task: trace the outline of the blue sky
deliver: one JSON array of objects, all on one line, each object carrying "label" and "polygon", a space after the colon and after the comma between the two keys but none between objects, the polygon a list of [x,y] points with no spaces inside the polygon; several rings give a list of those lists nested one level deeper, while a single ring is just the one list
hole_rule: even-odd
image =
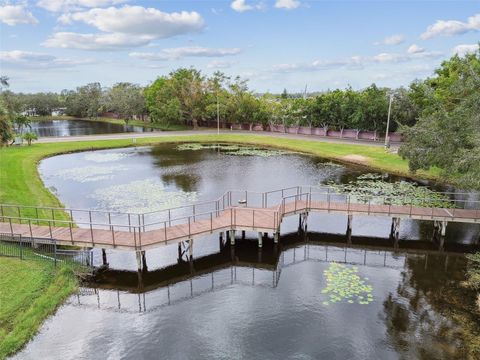
[{"label": "blue sky", "polygon": [[250,88],[259,91],[281,92],[284,88],[291,92],[300,92],[307,84],[309,92],[351,86],[356,89],[365,87],[374,82],[382,86],[408,85],[412,80],[430,75],[435,67],[456,52],[462,54],[475,48],[480,39],[480,1],[373,1],[243,0],[218,1],[148,0],[27,0],[14,1],[0,0],[0,54],[1,74],[9,76],[13,92],[58,91],[96,81],[107,87],[122,80],[145,85],[176,68],[195,66],[207,75],[219,69],[229,75],[238,75],[249,79]]}]

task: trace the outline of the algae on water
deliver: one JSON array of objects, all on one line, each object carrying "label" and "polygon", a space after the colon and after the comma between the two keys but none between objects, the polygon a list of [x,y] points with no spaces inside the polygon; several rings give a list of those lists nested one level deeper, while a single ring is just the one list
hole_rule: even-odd
[{"label": "algae on water", "polygon": [[197,192],[173,191],[167,190],[162,183],[158,182],[153,179],[147,179],[145,180],[139,180],[124,184],[111,186],[106,188],[98,189],[88,197],[95,199],[99,203],[98,208],[121,212],[136,213],[142,213],[172,208],[197,201]]},{"label": "algae on water", "polygon": [[426,187],[417,185],[417,184],[405,181],[388,182],[383,179],[382,175],[369,173],[360,176],[355,180],[345,184],[328,183],[328,185],[338,193],[350,195],[352,202],[367,202],[374,197],[377,201],[380,200],[385,204],[398,205],[408,205],[430,207],[435,207],[450,208],[454,207],[454,203],[450,201],[446,195],[436,192]]},{"label": "algae on water", "polygon": [[329,265],[328,269],[324,270],[324,275],[326,279],[327,285],[321,292],[324,296],[328,296],[328,300],[324,300],[322,304],[327,305],[343,301],[351,304],[356,303],[364,305],[373,302],[373,297],[372,293],[373,289],[372,286],[367,283],[368,278],[362,278],[358,273],[358,268],[354,266],[351,267],[333,262]]},{"label": "algae on water", "polygon": [[240,156],[252,156],[267,157],[283,155],[288,154],[294,153],[290,151],[271,149],[264,149],[251,146],[245,146],[226,144],[211,144],[189,143],[186,144],[181,144],[177,146],[177,150],[183,151],[187,150],[194,151],[212,149],[217,150],[225,155]]}]

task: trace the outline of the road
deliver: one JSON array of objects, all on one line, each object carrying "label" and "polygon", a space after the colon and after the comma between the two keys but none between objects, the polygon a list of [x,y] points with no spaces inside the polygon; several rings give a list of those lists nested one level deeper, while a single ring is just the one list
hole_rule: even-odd
[{"label": "road", "polygon": [[[188,130],[186,131],[164,131],[140,133],[123,133],[111,134],[89,135],[76,136],[54,137],[42,137],[38,139],[37,143],[50,143],[61,142],[84,141],[113,140],[126,139],[157,138],[188,135],[189,136],[217,134],[217,130]],[[220,134],[236,134],[262,136],[280,138],[294,139],[315,141],[331,143],[338,143],[373,146],[383,147],[384,143],[380,141],[375,142],[366,140],[360,140],[331,138],[312,135],[292,134],[265,132],[233,130],[220,130]],[[392,144],[392,147],[398,147],[400,144]]]}]

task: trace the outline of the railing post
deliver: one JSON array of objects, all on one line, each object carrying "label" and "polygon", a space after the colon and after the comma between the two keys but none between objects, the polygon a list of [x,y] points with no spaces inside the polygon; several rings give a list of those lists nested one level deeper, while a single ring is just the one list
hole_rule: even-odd
[{"label": "railing post", "polygon": [[4,205],[0,204],[0,211],[2,219],[3,222],[4,220],[4,211],[3,206]]},{"label": "railing post", "polygon": [[370,215],[370,210],[371,202],[371,198],[369,198],[368,201],[368,215]]},{"label": "railing post", "polygon": [[55,218],[54,209],[51,209],[52,216],[53,222],[53,226],[55,226],[56,225],[55,220]]},{"label": "railing post", "polygon": [[139,242],[140,250],[142,249],[141,234],[142,230],[141,232],[141,226],[139,226],[138,229],[138,234]]},{"label": "railing post", "polygon": [[164,224],[165,236],[165,243],[167,243],[167,223],[165,220]]},{"label": "railing post", "polygon": [[109,226],[110,230],[112,230],[111,220],[111,216],[110,212],[108,212],[108,216]]},{"label": "railing post", "polygon": [[32,228],[31,224],[31,220],[29,219],[28,221],[29,223],[30,237],[33,238]]},{"label": "railing post", "polygon": [[210,213],[210,217],[211,229],[211,233],[213,233],[213,217],[212,213]]},{"label": "railing post", "polygon": [[73,223],[69,222],[69,228],[70,234],[72,245],[74,244],[73,233],[72,228],[72,224]]},{"label": "railing post", "polygon": [[255,228],[255,209],[253,209],[252,218],[252,228]]},{"label": "railing post", "polygon": [[195,208],[195,204],[193,204],[193,219],[194,223],[196,220],[195,215],[196,213]]},{"label": "railing post", "polygon": [[131,215],[132,214],[128,213],[128,222],[129,232],[131,232]]},{"label": "railing post", "polygon": [[12,219],[10,218],[9,218],[10,229],[11,231],[12,237],[13,235],[14,231],[13,233]]},{"label": "railing post", "polygon": [[169,227],[171,227],[171,211],[169,208],[168,213],[168,217]]},{"label": "railing post", "polygon": [[112,242],[114,249],[116,246],[115,241],[115,237],[114,228],[115,227],[111,226]]},{"label": "railing post", "polygon": [[142,220],[143,230],[145,233],[145,224],[144,215],[146,214],[142,214]]},{"label": "railing post", "polygon": [[39,218],[38,207],[35,208],[36,211],[37,225],[40,225],[39,220]]},{"label": "railing post", "polygon": [[190,217],[188,217],[188,223],[189,237],[191,236],[191,226]]},{"label": "railing post", "polygon": [[20,207],[18,206],[17,206],[19,221],[20,219],[20,224],[22,224],[21,215]]}]

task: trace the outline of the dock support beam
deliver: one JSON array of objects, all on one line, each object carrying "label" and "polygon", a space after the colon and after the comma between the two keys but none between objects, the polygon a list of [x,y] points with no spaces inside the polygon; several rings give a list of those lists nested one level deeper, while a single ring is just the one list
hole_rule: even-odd
[{"label": "dock support beam", "polygon": [[279,242],[280,232],[278,231],[274,233],[274,243],[277,244]]},{"label": "dock support beam", "polygon": [[392,220],[391,230],[390,237],[396,241],[394,242],[398,242],[399,238],[400,228],[401,218],[397,218],[395,216]]},{"label": "dock support beam", "polygon": [[102,262],[104,267],[108,267],[109,263],[108,265],[106,251],[103,247],[102,249]]},{"label": "dock support beam", "polygon": [[353,217],[352,215],[348,215],[347,218],[347,234],[350,233],[351,233],[352,229],[352,223]]},{"label": "dock support beam", "polygon": [[242,240],[246,239],[245,238],[245,233],[246,233],[243,229],[241,234],[242,236]]},{"label": "dock support beam", "polygon": [[235,245],[235,230],[231,230],[229,231],[230,237],[230,243],[231,245]]},{"label": "dock support beam", "polygon": [[147,271],[147,267],[146,260],[145,251],[143,250],[137,250],[136,252],[136,256],[138,271]]},{"label": "dock support beam", "polygon": [[262,232],[258,232],[258,247],[261,248],[262,248],[263,244],[263,236]]}]

